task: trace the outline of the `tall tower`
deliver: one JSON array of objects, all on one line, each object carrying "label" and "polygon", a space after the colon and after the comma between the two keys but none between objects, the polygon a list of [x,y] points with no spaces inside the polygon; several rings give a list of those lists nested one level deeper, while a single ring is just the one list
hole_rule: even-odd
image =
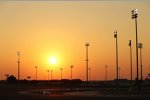
[{"label": "tall tower", "polygon": [[90,46],[88,42],[85,44],[86,48],[86,80],[88,83],[88,60],[89,62],[88,55],[88,46]]},{"label": "tall tower", "polygon": [[17,61],[18,65],[18,80],[20,80],[20,51],[17,51],[18,59],[18,63]]}]

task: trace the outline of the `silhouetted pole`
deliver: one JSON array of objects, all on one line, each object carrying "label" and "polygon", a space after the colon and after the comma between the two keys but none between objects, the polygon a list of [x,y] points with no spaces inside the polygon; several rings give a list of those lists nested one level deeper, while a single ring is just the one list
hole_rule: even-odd
[{"label": "silhouetted pole", "polygon": [[91,75],[91,68],[89,68],[89,82],[91,78],[90,79]]},{"label": "silhouetted pole", "polygon": [[49,80],[49,70],[47,70],[48,74],[48,82]]},{"label": "silhouetted pole", "polygon": [[37,79],[37,66],[35,66],[36,72],[36,81]]},{"label": "silhouetted pole", "polygon": [[21,52],[17,51],[18,59],[18,80],[20,80],[20,53]]},{"label": "silhouetted pole", "polygon": [[141,65],[140,63],[141,67],[141,81],[143,78],[143,71],[142,58],[142,52],[143,44],[142,43],[138,43],[138,47],[140,50],[140,61]]},{"label": "silhouetted pole", "polygon": [[120,72],[121,68],[119,66],[118,70],[119,74],[119,79],[121,79],[121,76],[120,78],[121,74]]},{"label": "silhouetted pole", "polygon": [[74,66],[72,65],[70,66],[71,70],[71,81],[72,79],[72,70]]},{"label": "silhouetted pole", "polygon": [[62,79],[62,70],[64,69],[60,68],[61,74],[61,81]]},{"label": "silhouetted pole", "polygon": [[105,77],[107,81],[107,67],[109,66],[105,65]]},{"label": "silhouetted pole", "polygon": [[118,48],[117,35],[117,31],[114,31],[114,38],[116,38],[116,78],[118,81]]},{"label": "silhouetted pole", "polygon": [[135,19],[135,23],[136,35],[136,63],[137,69],[136,67],[137,71],[136,69],[137,73],[136,71],[137,76],[136,74],[137,78],[136,76],[138,87],[140,90],[139,84],[139,80],[138,67],[138,39],[137,26],[137,18],[138,12],[137,14],[137,9],[135,9],[131,11],[132,13],[132,19]]},{"label": "silhouetted pole", "polygon": [[131,82],[132,80],[132,43],[130,39],[129,41],[130,53],[130,64],[131,70],[130,68],[131,72],[131,74],[130,72],[131,76]]},{"label": "silhouetted pole", "polygon": [[53,71],[51,69],[51,81],[53,77],[52,74],[53,76]]},{"label": "silhouetted pole", "polygon": [[89,62],[88,57],[88,49],[89,43],[88,42],[85,44],[86,48],[86,80],[88,83],[88,60]]}]

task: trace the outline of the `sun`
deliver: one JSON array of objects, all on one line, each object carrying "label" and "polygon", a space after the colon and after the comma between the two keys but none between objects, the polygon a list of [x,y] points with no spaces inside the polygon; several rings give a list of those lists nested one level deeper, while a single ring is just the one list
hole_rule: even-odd
[{"label": "sun", "polygon": [[56,64],[57,63],[57,59],[55,57],[51,57],[50,59],[49,57],[49,63],[52,64]]}]

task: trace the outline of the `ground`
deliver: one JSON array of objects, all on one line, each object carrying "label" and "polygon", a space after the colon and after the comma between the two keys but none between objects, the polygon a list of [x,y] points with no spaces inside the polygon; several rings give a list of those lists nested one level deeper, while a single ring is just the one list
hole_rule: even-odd
[{"label": "ground", "polygon": [[83,100],[113,100],[111,99],[118,100],[125,100],[129,99],[136,100],[150,100],[150,95],[145,95],[140,93],[140,94],[127,95],[119,94],[112,94],[114,95],[108,94],[100,94],[100,92],[96,90],[98,89],[96,87],[94,92],[94,88],[91,92],[89,88],[87,90],[89,91],[84,91],[87,89],[85,88],[84,88],[85,90],[83,91],[77,91],[79,90],[74,91],[70,91],[63,94],[41,94],[38,92],[37,91],[49,90],[54,89],[68,89],[68,88],[60,86],[46,85],[28,84],[0,84],[0,100],[79,100],[85,99]]}]

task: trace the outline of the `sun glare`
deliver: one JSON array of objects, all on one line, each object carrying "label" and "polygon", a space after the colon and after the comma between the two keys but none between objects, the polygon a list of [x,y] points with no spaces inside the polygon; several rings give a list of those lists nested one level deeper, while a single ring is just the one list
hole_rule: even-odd
[{"label": "sun glare", "polygon": [[50,59],[49,57],[49,63],[52,64],[56,64],[57,63],[57,59],[55,57],[51,57]]}]

